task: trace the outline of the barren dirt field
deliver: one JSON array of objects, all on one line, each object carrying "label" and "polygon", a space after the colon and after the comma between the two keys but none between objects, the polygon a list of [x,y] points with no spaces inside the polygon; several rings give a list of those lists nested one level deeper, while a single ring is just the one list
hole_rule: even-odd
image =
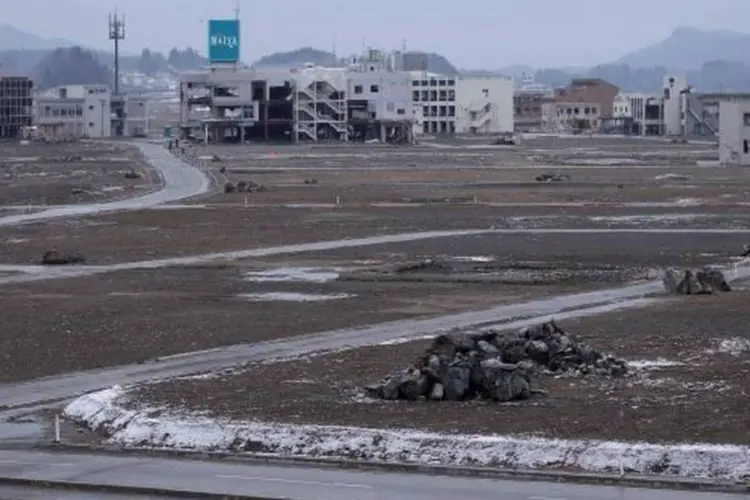
[{"label": "barren dirt field", "polygon": [[167,381],[142,387],[137,401],[156,407],[205,412],[219,417],[274,422],[327,424],[393,428],[416,428],[450,432],[515,434],[532,433],[553,438],[582,438],[661,442],[685,442],[750,443],[747,431],[750,421],[746,408],[750,378],[750,337],[744,327],[748,292],[737,291],[724,295],[672,299],[643,309],[614,312],[584,319],[559,321],[559,325],[597,348],[632,361],[632,375],[617,380],[593,376],[569,378],[539,375],[534,386],[549,393],[521,403],[503,404],[484,402],[383,402],[365,398],[362,387],[411,364],[427,350],[429,340],[399,345],[384,345],[271,364],[251,364],[243,371],[211,377]]},{"label": "barren dirt field", "polygon": [[50,144],[32,143],[24,146],[14,142],[0,142],[0,175],[2,179],[0,186],[0,199],[4,205],[51,205],[98,202],[134,196],[158,185],[159,178],[145,162],[135,147],[123,144],[88,142]]}]

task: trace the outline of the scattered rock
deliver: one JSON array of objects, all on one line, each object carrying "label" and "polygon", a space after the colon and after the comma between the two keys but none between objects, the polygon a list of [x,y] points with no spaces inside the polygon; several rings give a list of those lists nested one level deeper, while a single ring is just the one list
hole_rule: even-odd
[{"label": "scattered rock", "polygon": [[706,267],[698,270],[686,269],[681,274],[677,271],[673,269],[667,269],[664,274],[663,278],[663,282],[665,289],[668,293],[679,295],[705,295],[712,294],[716,291],[728,292],[732,290],[723,273],[719,270]]},{"label": "scattered rock", "polygon": [[262,192],[266,190],[265,187],[253,181],[239,181],[237,184],[237,192],[245,193]]},{"label": "scattered rock", "polygon": [[133,180],[142,178],[142,174],[138,172],[133,169],[132,169],[127,172],[124,174],[124,178]]},{"label": "scattered rock", "polygon": [[224,187],[224,193],[228,194],[237,192],[237,188],[233,183],[229,182],[227,182]]},{"label": "scattered rock", "polygon": [[428,351],[415,365],[386,379],[382,383],[365,387],[365,391],[370,397],[389,400],[430,400],[463,401],[477,398],[501,402],[525,400],[537,393],[532,387],[532,377],[539,372],[551,374],[598,375],[614,377],[626,375],[627,369],[626,361],[607,356],[569,335],[552,321],[513,333],[501,333],[490,330],[482,333],[457,336],[442,335],[437,337]]},{"label": "scattered rock", "polygon": [[227,170],[225,166],[223,166],[219,168],[219,172],[223,174],[225,174]]},{"label": "scattered rock", "polygon": [[313,178],[308,178],[304,180],[304,184],[309,185],[316,185],[320,182],[317,179]]},{"label": "scattered rock", "polygon": [[54,250],[44,252],[41,263],[43,265],[60,265],[81,264],[85,263],[85,259],[83,255],[79,253],[67,254],[61,254]]},{"label": "scattered rock", "polygon": [[536,176],[536,181],[541,182],[559,182],[570,181],[571,177],[569,175],[562,173],[548,172]]},{"label": "scattered rock", "polygon": [[742,251],[741,257],[750,257],[750,244],[746,244],[744,245],[743,246],[743,253]]}]

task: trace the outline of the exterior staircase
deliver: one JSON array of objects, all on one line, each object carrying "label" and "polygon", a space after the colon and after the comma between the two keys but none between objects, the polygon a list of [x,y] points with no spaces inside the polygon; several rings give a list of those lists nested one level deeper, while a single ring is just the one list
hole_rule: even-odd
[{"label": "exterior staircase", "polygon": [[320,137],[329,138],[335,138],[346,141],[348,137],[346,94],[346,74],[325,68],[310,67],[299,71],[297,78],[294,99],[295,116],[299,124],[297,140],[311,141],[318,141]]},{"label": "exterior staircase", "polygon": [[469,119],[469,128],[472,133],[481,133],[486,132],[485,127],[491,119],[492,104],[487,101],[477,101],[479,102],[474,102],[469,105],[467,110],[470,114]]}]

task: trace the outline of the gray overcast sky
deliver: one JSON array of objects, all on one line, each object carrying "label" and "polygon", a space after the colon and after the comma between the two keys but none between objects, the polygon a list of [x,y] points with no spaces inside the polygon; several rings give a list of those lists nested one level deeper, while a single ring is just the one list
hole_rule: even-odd
[{"label": "gray overcast sky", "polygon": [[[271,52],[307,46],[330,50],[335,40],[338,54],[344,55],[359,51],[364,44],[382,48],[399,48],[405,39],[408,48],[440,52],[460,68],[498,68],[512,64],[524,63],[539,67],[574,66],[608,62],[629,51],[660,40],[680,25],[745,32],[750,30],[750,0],[373,0],[280,0],[276,3],[254,0],[240,0],[242,27],[242,57],[247,63]],[[206,50],[205,19],[231,17],[237,0],[30,0],[0,0],[1,21],[48,38],[61,37],[95,48],[107,48],[107,13],[117,5],[126,15],[128,32],[123,50],[136,53],[146,46],[163,51],[175,46],[194,46],[202,52]]]}]

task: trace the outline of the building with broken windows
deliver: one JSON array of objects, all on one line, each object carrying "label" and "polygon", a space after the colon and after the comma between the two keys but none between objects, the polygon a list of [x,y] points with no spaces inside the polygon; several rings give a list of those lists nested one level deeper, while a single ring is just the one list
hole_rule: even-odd
[{"label": "building with broken windows", "polygon": [[32,125],[33,117],[33,83],[28,77],[20,77],[4,76],[0,75],[0,139],[15,138],[19,137],[24,129]]},{"label": "building with broken windows", "polygon": [[182,137],[193,137],[212,142],[229,142],[287,140],[291,142],[367,140],[409,140],[413,135],[414,118],[411,101],[409,73],[399,70],[393,57],[371,49],[363,58],[352,58],[347,66],[331,68],[309,64],[296,68],[243,68],[235,66],[214,66],[205,71],[182,74],[180,85],[180,129]]},{"label": "building with broken windows", "polygon": [[146,136],[148,132],[148,102],[145,97],[134,95],[113,96],[109,85],[72,85],[62,86],[37,94],[34,105],[34,122],[40,135],[49,138],[88,138],[133,137]]},{"label": "building with broken windows", "polygon": [[378,140],[388,142],[411,141],[416,134],[500,133],[513,131],[513,85],[511,79],[502,77],[448,77],[422,71],[405,71],[423,63],[405,59],[402,53],[370,50],[362,56],[350,58],[342,67],[328,68],[309,64],[296,68],[246,68],[214,65],[207,70],[182,75],[180,85],[180,136],[198,138],[208,141],[261,141],[288,140],[292,142],[319,141]]}]

